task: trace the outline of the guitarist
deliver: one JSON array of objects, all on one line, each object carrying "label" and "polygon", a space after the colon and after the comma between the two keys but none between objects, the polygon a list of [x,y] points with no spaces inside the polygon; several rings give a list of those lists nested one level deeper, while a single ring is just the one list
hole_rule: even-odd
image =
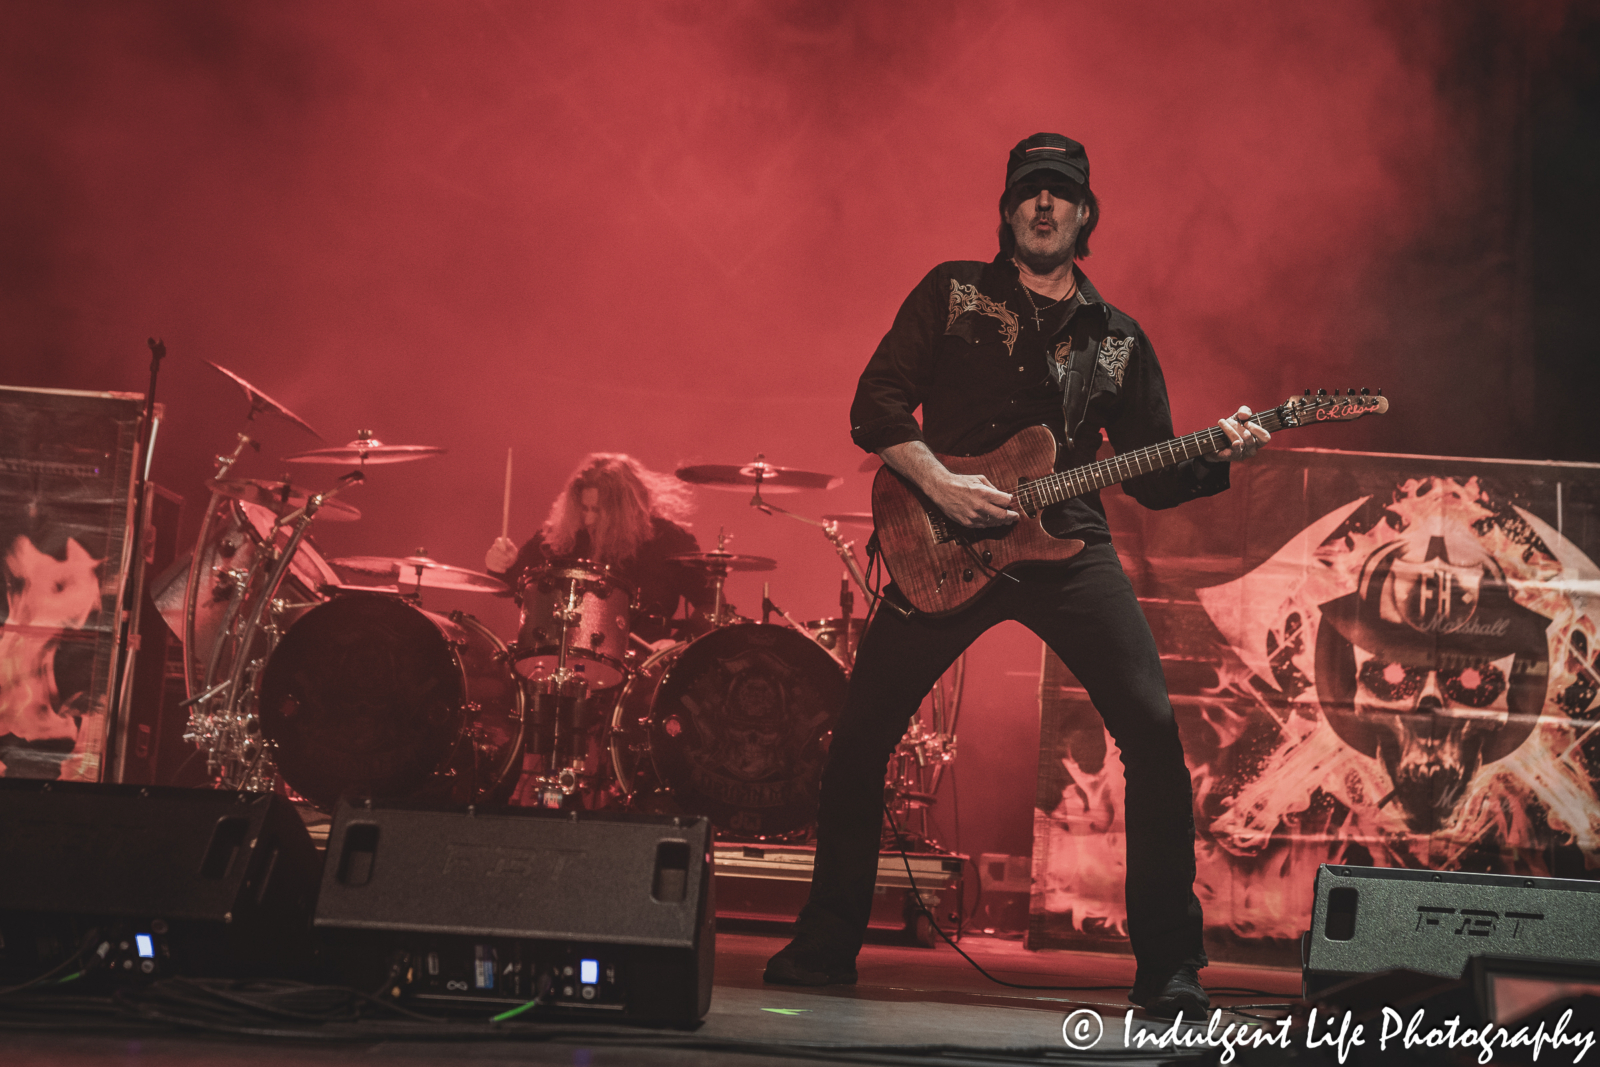
[{"label": "guitarist", "polygon": [[[822,783],[813,882],[792,942],[768,961],[766,982],[819,985],[856,982],[855,960],[868,922],[882,826],[883,781],[889,755],[931,685],[980,634],[1003,620],[1017,620],[1044,639],[1084,685],[1119,748],[1126,769],[1127,897],[1129,935],[1138,966],[1130,1000],[1158,1015],[1202,1015],[1210,1005],[1196,972],[1206,964],[1200,905],[1192,889],[1195,869],[1191,786],[1154,639],[1116,554],[1097,493],[1048,508],[1044,524],[1051,534],[1082,540],[1086,547],[1070,560],[1015,567],[969,605],[940,618],[879,609],[863,637]],[[1092,461],[1104,432],[1119,453],[1173,437],[1169,402],[1157,356],[1136,321],[1104,301],[1073,260],[1085,258],[1100,215],[1084,146],[1059,134],[1039,132],[1011,149],[1000,204],[999,253],[992,262],[958,261],[939,264],[912,290],[861,376],[851,410],[852,438],[918,487],[952,519],[967,527],[993,527],[1019,521],[1012,499],[980,475],[954,475],[934,454],[986,454],[1029,425],[1047,424],[1058,438],[1060,471]],[[1122,483],[1141,504],[1158,510],[1225,490],[1230,462],[1250,458],[1270,436],[1242,409],[1219,423],[1232,446]]]}]

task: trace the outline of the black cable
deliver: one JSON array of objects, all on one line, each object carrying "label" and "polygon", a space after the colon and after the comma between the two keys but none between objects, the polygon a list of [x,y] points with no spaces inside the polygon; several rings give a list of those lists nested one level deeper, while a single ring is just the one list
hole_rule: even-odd
[{"label": "black cable", "polygon": [[91,929],[78,948],[72,953],[51,969],[19,985],[0,989],[0,996],[8,995],[35,987],[49,980],[65,969],[80,961],[99,937],[99,929]]}]

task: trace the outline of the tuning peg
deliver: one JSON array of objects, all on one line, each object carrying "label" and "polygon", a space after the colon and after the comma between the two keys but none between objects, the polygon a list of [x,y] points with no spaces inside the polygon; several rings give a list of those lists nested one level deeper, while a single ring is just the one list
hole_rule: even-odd
[{"label": "tuning peg", "polygon": [[1364,386],[1360,391],[1360,396],[1370,396],[1370,390]]},{"label": "tuning peg", "polygon": [[1309,387],[1305,390],[1304,395],[1309,398],[1312,394],[1312,391]]},{"label": "tuning peg", "polygon": [[1383,390],[1381,387],[1376,390],[1376,396],[1383,396]]},{"label": "tuning peg", "polygon": [[1328,394],[1326,388],[1318,389],[1316,396],[1320,397],[1326,397]]}]

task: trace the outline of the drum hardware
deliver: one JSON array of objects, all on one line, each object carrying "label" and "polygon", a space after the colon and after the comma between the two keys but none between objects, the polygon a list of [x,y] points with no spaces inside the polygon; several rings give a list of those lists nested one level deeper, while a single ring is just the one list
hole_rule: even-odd
[{"label": "drum hardware", "polygon": [[411,589],[410,595],[419,599],[423,588],[473,592],[503,593],[510,590],[506,583],[490,575],[443,563],[428,557],[425,549],[419,548],[415,555],[403,557],[368,556],[335,558],[327,561],[335,569],[384,579],[398,589]]},{"label": "drum hardware", "polygon": [[524,689],[507,666],[506,645],[468,613],[434,614],[399,596],[356,592],[337,596],[299,616],[267,658],[259,688],[260,731],[288,786],[327,811],[343,794],[383,799],[423,799],[465,804],[503,801],[512,788],[523,748],[527,707]]},{"label": "drum hardware", "polygon": [[726,529],[719,529],[718,546],[714,551],[669,556],[668,559],[705,570],[709,576],[713,586],[714,598],[711,620],[713,627],[725,626],[728,621],[725,615],[726,600],[724,592],[727,575],[732,572],[768,571],[777,569],[776,561],[768,557],[734,554],[726,550]]},{"label": "drum hardware", "polygon": [[609,747],[618,790],[634,810],[705,814],[724,836],[749,840],[784,840],[806,835],[815,819],[817,790],[831,732],[844,701],[846,680],[843,668],[807,636],[782,626],[743,623],[725,626],[662,651],[646,660],[624,685],[612,713]]},{"label": "drum hardware", "polygon": [[314,464],[344,465],[354,463],[361,467],[408,462],[444,454],[448,450],[437,446],[413,445],[387,445],[378,440],[372,430],[360,430],[356,439],[344,446],[313,450],[284,457],[287,462]]},{"label": "drum hardware", "polygon": [[604,564],[582,559],[552,560],[526,574],[518,583],[517,596],[520,606],[519,634],[511,649],[517,673],[534,682],[553,677],[563,685],[575,679],[583,682],[597,691],[620,684],[627,673],[626,654],[635,606],[634,588],[619,579]]},{"label": "drum hardware", "polygon": [[[326,502],[351,485],[365,481],[364,473],[357,470],[340,477],[333,488],[310,496],[295,513],[294,527],[285,545],[277,550],[275,539],[267,541],[251,571],[270,558],[273,564],[235,640],[228,688],[219,692],[220,706],[213,708],[208,700],[191,706],[189,734],[210,739],[207,771],[223,788],[270,788],[276,776],[270,745],[260,737],[258,720],[250,705],[257,688],[255,684],[268,656],[253,654],[258,637],[266,641],[268,654],[278,639],[278,627],[266,620],[275,603],[282,607],[277,593],[310,526]],[[230,606],[226,622],[213,649],[205,682],[210,689],[214,670],[220,669],[220,650],[232,631],[231,625],[245,599],[241,597]]]},{"label": "drum hardware", "polygon": [[205,362],[241,387],[250,403],[250,408],[245,420],[252,421],[257,414],[265,412],[284,418],[310,433],[319,440],[326,440],[311,425],[288,409],[262,392],[245,379],[231,371],[206,359]]},{"label": "drum hardware", "polygon": [[741,465],[707,464],[681,467],[674,474],[682,481],[715,489],[734,491],[753,488],[758,498],[763,487],[770,493],[791,493],[806,490],[835,488],[843,483],[843,478],[827,474],[777,466],[767,463],[763,454],[758,454],[752,463]]},{"label": "drum hardware", "polygon": [[[303,507],[312,494],[294,485],[285,477],[281,482],[262,479],[211,480],[206,483],[214,492],[229,498],[268,509],[281,517]],[[336,500],[327,500],[323,506],[323,518],[328,521],[353,521],[360,518],[361,512],[352,505]]]}]

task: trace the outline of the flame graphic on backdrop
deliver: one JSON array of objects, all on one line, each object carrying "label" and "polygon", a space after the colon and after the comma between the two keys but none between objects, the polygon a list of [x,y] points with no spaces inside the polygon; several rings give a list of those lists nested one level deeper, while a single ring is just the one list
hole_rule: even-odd
[{"label": "flame graphic on backdrop", "polygon": [[101,591],[96,571],[100,563],[74,539],[67,539],[66,560],[57,560],[36,548],[27,536],[17,536],[4,557],[8,613],[0,629],[0,736],[10,735],[27,742],[78,737],[82,724],[74,718],[90,719],[83,708],[64,708],[55,677],[55,659],[65,632],[82,629],[92,612],[99,606]]}]

